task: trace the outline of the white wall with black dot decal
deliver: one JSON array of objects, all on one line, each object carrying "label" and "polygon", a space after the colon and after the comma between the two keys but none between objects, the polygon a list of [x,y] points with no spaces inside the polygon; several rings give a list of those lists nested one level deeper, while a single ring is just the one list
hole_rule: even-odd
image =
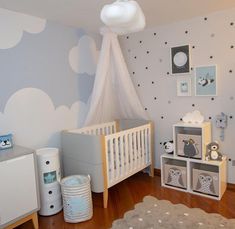
[{"label": "white wall with black dot decal", "polygon": [[[232,161],[235,160],[234,134],[235,128],[235,121],[234,117],[235,113],[235,8],[199,17],[158,27],[147,29],[142,32],[120,37],[120,42],[132,79],[142,103],[144,107],[155,122],[156,128],[155,138],[156,152],[156,157],[155,167],[160,169],[160,155],[164,152],[160,142],[172,139],[172,125],[180,121],[185,114],[190,111],[197,110],[201,111],[207,121],[213,122],[213,140],[219,140],[222,153],[227,155],[231,160],[228,164],[229,172],[229,183],[235,183],[235,166],[232,166]],[[208,66],[211,65],[217,65],[217,96],[195,96],[194,87],[195,84],[194,79],[195,67],[200,66]],[[170,62],[170,48],[190,44],[191,60],[191,73],[187,75],[171,75]],[[192,96],[186,97],[181,97],[177,96],[177,79],[187,77],[192,79]],[[223,112],[228,115],[228,126],[225,130],[225,138],[224,142],[220,142],[220,130],[215,127],[215,116]]]}]

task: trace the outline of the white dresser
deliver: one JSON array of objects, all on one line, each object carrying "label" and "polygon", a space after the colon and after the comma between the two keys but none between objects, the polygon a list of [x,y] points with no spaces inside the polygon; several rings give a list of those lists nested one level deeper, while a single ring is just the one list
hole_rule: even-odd
[{"label": "white dresser", "polygon": [[37,182],[36,170],[35,155],[33,150],[18,146],[14,146],[12,149],[4,150],[0,150],[0,228],[12,228],[28,220],[32,219],[35,228],[38,228],[37,213],[39,209],[38,180]]}]

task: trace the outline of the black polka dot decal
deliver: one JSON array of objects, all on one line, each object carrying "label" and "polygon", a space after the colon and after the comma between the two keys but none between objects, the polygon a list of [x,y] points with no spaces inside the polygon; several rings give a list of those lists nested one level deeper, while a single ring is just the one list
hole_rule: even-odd
[{"label": "black polka dot decal", "polygon": [[154,33],[154,36],[158,35],[156,34],[158,33]]},{"label": "black polka dot decal", "polygon": [[211,37],[214,38],[215,36],[214,32],[213,34],[212,32]]},{"label": "black polka dot decal", "polygon": [[195,104],[192,104],[192,107],[195,107]]},{"label": "black polka dot decal", "polygon": [[154,100],[157,100],[157,97],[154,97]]},{"label": "black polka dot decal", "polygon": [[209,117],[209,120],[213,119],[211,118],[213,117]]},{"label": "black polka dot decal", "polygon": [[171,73],[167,72],[167,76],[168,75]]},{"label": "black polka dot decal", "polygon": [[216,99],[212,97],[211,100],[212,101],[214,101]]},{"label": "black polka dot decal", "polygon": [[180,117],[180,121],[183,121],[182,117],[181,119]]},{"label": "black polka dot decal", "polygon": [[137,56],[135,56],[134,59],[137,59]]},{"label": "black polka dot decal", "polygon": [[204,17],[204,21],[207,21],[209,19],[206,17]]},{"label": "black polka dot decal", "polygon": [[160,58],[159,61],[161,63],[164,61]]},{"label": "black polka dot decal", "polygon": [[139,43],[142,44],[142,40],[140,40]]},{"label": "black polka dot decal", "polygon": [[126,39],[129,39],[129,36],[127,36]]},{"label": "black polka dot decal", "polygon": [[169,43],[166,41],[165,44],[166,45]]},{"label": "black polka dot decal", "polygon": [[139,87],[140,87],[140,84],[136,85]]},{"label": "black polka dot decal", "polygon": [[230,48],[233,49],[234,47],[234,45],[231,45]]},{"label": "black polka dot decal", "polygon": [[148,67],[146,65],[145,69],[148,70]]},{"label": "black polka dot decal", "polygon": [[186,29],[185,34],[188,34],[188,30],[187,31]]},{"label": "black polka dot decal", "polygon": [[147,51],[145,52],[148,54],[151,52]]},{"label": "black polka dot decal", "polygon": [[161,119],[164,119],[164,116],[161,116]]},{"label": "black polka dot decal", "polygon": [[213,56],[210,56],[210,59],[213,59]]},{"label": "black polka dot decal", "polygon": [[230,96],[230,100],[234,100],[234,96]]},{"label": "black polka dot decal", "polygon": [[195,70],[193,69],[195,68],[191,67],[191,71]]},{"label": "black polka dot decal", "polygon": [[233,116],[231,114],[229,118],[232,119],[233,119]]},{"label": "black polka dot decal", "polygon": [[193,49],[195,49],[195,46],[192,46]]},{"label": "black polka dot decal", "polygon": [[135,72],[132,72],[133,75],[135,75]]},{"label": "black polka dot decal", "polygon": [[154,84],[154,81],[152,81],[152,84]]},{"label": "black polka dot decal", "polygon": [[229,73],[232,73],[233,72],[231,68],[229,71]]},{"label": "black polka dot decal", "polygon": [[234,24],[234,22],[232,22],[231,21],[230,26],[233,26]]},{"label": "black polka dot decal", "polygon": [[149,109],[145,108],[145,112],[146,111]]}]

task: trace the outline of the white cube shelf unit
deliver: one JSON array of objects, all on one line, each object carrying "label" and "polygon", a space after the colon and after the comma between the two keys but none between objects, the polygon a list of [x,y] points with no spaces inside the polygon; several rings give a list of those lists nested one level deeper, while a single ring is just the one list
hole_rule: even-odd
[{"label": "white cube shelf unit", "polygon": [[206,147],[211,141],[211,122],[205,122],[201,124],[188,124],[182,122],[177,124],[173,125],[173,137],[175,144],[174,154],[163,154],[161,157],[161,182],[162,186],[210,198],[217,200],[221,199],[227,187],[227,160],[225,156],[222,161],[205,161]]},{"label": "white cube shelf unit", "polygon": [[175,156],[179,156],[205,160],[206,150],[206,145],[210,143],[211,141],[211,124],[210,122],[206,122],[199,124],[193,124],[180,122],[174,125],[173,126],[173,137],[175,145],[174,154]]}]

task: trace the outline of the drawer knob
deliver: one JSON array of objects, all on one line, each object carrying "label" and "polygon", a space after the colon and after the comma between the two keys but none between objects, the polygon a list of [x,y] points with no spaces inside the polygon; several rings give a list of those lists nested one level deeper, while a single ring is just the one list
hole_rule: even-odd
[{"label": "drawer knob", "polygon": [[54,205],[50,205],[50,208],[53,209],[54,207]]},{"label": "drawer knob", "polygon": [[46,165],[49,165],[50,163],[50,161],[46,161]]},{"label": "drawer knob", "polygon": [[47,192],[51,195],[52,193],[52,191]]}]

